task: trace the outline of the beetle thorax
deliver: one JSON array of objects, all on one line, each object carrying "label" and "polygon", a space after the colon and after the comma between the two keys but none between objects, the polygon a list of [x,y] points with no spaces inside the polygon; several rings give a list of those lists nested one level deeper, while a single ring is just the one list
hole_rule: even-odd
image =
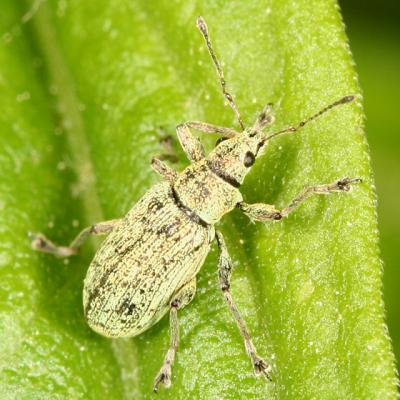
[{"label": "beetle thorax", "polygon": [[208,165],[206,158],[189,166],[182,172],[177,180],[174,184],[174,190],[180,202],[208,224],[213,224],[219,221],[224,214],[232,210],[235,206],[242,198],[239,190],[223,180],[212,171]]},{"label": "beetle thorax", "polygon": [[257,154],[258,147],[258,139],[251,137],[244,133],[233,138],[229,139],[222,142],[210,153],[208,157],[189,166],[182,172],[174,185],[175,191],[180,201],[207,223],[213,224],[219,221],[222,216],[233,209],[237,203],[243,201],[239,188],[254,161]]}]

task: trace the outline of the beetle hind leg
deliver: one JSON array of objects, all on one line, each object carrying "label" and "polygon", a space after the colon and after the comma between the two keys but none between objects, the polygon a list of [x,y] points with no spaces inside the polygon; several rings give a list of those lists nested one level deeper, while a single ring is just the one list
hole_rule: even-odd
[{"label": "beetle hind leg", "polygon": [[196,290],[196,278],[194,278],[179,289],[170,302],[170,344],[162,366],[155,379],[153,390],[157,393],[159,384],[162,383],[167,388],[171,386],[171,380],[172,368],[179,342],[179,326],[177,312],[180,309],[184,307],[193,300]]},{"label": "beetle hind leg", "polygon": [[32,241],[31,246],[34,250],[55,255],[57,257],[69,257],[78,253],[79,249],[85,240],[91,235],[102,235],[110,233],[122,220],[120,219],[116,219],[98,223],[90,226],[82,230],[68,246],[58,246],[48,239],[47,237],[40,233],[35,234],[30,232],[27,234]]},{"label": "beetle hind leg", "polygon": [[263,375],[267,380],[271,380],[270,373],[272,369],[270,365],[259,356],[253,343],[247,327],[239,311],[236,306],[230,291],[230,280],[232,269],[232,262],[228,252],[226,246],[223,236],[220,232],[216,231],[216,237],[220,252],[218,267],[220,286],[228,306],[236,322],[244,342],[246,351],[252,362],[256,376]]}]

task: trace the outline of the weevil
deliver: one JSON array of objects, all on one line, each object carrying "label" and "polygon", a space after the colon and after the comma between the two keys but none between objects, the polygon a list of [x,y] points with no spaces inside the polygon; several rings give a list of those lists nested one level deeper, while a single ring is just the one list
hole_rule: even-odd
[{"label": "weevil", "polygon": [[[196,288],[196,277],[210,249],[212,243],[215,239],[219,248],[218,272],[220,289],[244,341],[245,348],[256,374],[270,379],[271,365],[258,355],[247,327],[235,303],[230,290],[232,263],[222,233],[214,227],[225,214],[238,207],[252,221],[277,221],[287,216],[311,195],[350,191],[354,183],[360,182],[361,178],[343,178],[333,183],[307,187],[286,208],[278,209],[272,205],[260,203],[250,204],[245,202],[239,189],[255,161],[263,154],[269,141],[281,135],[294,133],[332,108],[354,101],[354,95],[344,96],[298,124],[269,134],[263,130],[274,121],[270,105],[266,106],[252,126],[246,128],[232,95],[227,91],[223,70],[211,44],[207,26],[203,17],[197,17],[197,23],[217,72],[223,95],[234,113],[240,127],[239,131],[202,122],[187,122],[177,126],[178,139],[191,164],[179,174],[157,157],[152,159],[152,168],[164,178],[162,182],[155,185],[137,202],[124,218],[97,223],[85,229],[67,246],[57,246],[41,234],[32,234],[32,248],[61,257],[68,257],[76,254],[86,238],[90,235],[109,234],[95,254],[84,281],[83,296],[84,314],[89,326],[101,335],[115,338],[137,336],[155,324],[169,311],[170,317],[170,344],[162,366],[154,381],[154,391],[161,383],[168,388],[171,383],[171,370],[177,350],[179,338],[178,311],[190,303],[194,299]],[[207,157],[199,140],[191,133],[191,129],[210,134],[221,134],[221,139]]]}]

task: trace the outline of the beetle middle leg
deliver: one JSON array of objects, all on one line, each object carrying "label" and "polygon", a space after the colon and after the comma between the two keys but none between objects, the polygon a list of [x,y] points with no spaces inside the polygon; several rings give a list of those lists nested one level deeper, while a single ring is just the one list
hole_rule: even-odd
[{"label": "beetle middle leg", "polygon": [[194,298],[196,290],[196,278],[193,279],[179,289],[170,302],[170,345],[161,368],[155,379],[153,391],[158,392],[158,386],[161,382],[167,389],[171,384],[171,368],[173,364],[178,346],[179,342],[179,328],[177,311],[190,303]]},{"label": "beetle middle leg", "polygon": [[90,226],[82,230],[70,244],[69,246],[57,246],[41,233],[34,234],[28,233],[32,240],[31,245],[33,249],[43,252],[52,254],[58,257],[68,257],[76,254],[83,243],[90,235],[102,235],[110,233],[123,219],[113,219],[115,220],[104,221]]},{"label": "beetle middle leg", "polygon": [[296,197],[288,206],[280,210],[276,209],[273,205],[263,204],[264,203],[249,204],[242,202],[238,203],[237,207],[249,217],[251,221],[258,221],[279,220],[286,216],[295,209],[313,194],[321,194],[326,195],[335,192],[349,192],[352,188],[352,184],[361,182],[361,178],[343,178],[333,183],[306,187],[301,194]]},{"label": "beetle middle leg", "polygon": [[230,281],[232,269],[232,262],[230,257],[222,234],[218,231],[216,231],[216,237],[220,252],[218,267],[219,278],[221,290],[223,291],[224,297],[231,312],[236,322],[242,337],[244,340],[246,350],[252,362],[256,375],[262,374],[269,380],[271,380],[270,374],[271,366],[258,355],[255,347],[251,339],[251,337],[247,327],[242,317],[235,304],[230,291]]}]

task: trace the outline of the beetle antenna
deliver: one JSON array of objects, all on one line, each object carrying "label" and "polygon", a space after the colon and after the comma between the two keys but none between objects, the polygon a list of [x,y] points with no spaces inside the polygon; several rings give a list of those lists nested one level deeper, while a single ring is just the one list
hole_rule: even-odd
[{"label": "beetle antenna", "polygon": [[197,26],[205,40],[207,47],[218,74],[222,90],[224,96],[231,108],[234,112],[239,123],[242,129],[245,130],[245,127],[238,109],[232,96],[226,89],[226,82],[222,68],[220,63],[216,56],[214,51],[209,37],[208,28],[205,21],[200,15],[197,19]]},{"label": "beetle antenna", "polygon": [[271,134],[263,140],[264,143],[276,136],[288,133],[293,133],[304,127],[308,123],[316,119],[328,111],[335,107],[351,102],[355,99],[355,95],[349,95],[345,96],[338,100],[325,107],[315,114],[305,120],[301,121],[300,123],[295,126],[292,126]]}]

